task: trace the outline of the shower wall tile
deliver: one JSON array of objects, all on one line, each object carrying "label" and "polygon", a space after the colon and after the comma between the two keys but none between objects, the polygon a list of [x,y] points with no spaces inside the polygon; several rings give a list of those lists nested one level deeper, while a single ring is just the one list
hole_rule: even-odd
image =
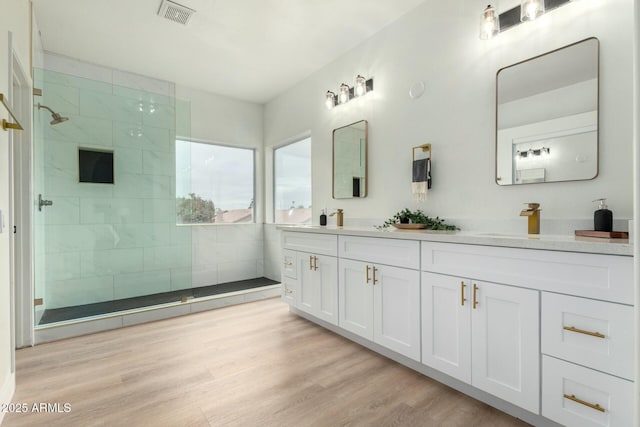
[{"label": "shower wall tile", "polygon": [[80,93],[80,112],[83,116],[99,118],[110,117],[115,120],[127,123],[138,124],[142,124],[142,114],[139,110],[136,101],[99,92],[84,91]]},{"label": "shower wall tile", "polygon": [[249,260],[245,261],[239,261],[219,263],[218,266],[218,277],[219,283],[224,283],[234,281],[251,279],[257,277],[257,273],[256,260]]},{"label": "shower wall tile", "polygon": [[144,222],[169,222],[175,224],[176,218],[176,200],[172,196],[171,198],[161,199],[144,199]]},{"label": "shower wall tile", "polygon": [[83,278],[95,276],[102,276],[107,275],[112,276],[118,274],[140,272],[144,271],[143,264],[143,248],[134,248],[132,249],[118,249],[98,251],[91,251],[83,252],[81,258],[81,273]]},{"label": "shower wall tile", "polygon": [[155,175],[144,175],[120,174],[116,179],[114,190],[114,196],[125,198],[131,197],[168,199],[172,195],[171,188],[171,180],[169,176]]},{"label": "shower wall tile", "polygon": [[77,176],[78,164],[78,146],[74,143],[63,142],[54,140],[49,140],[44,148],[44,163],[45,170],[56,170],[72,176]]},{"label": "shower wall tile", "polygon": [[48,254],[45,259],[45,264],[44,268],[46,276],[46,281],[54,281],[75,279],[81,277],[80,260],[80,252],[60,252]]},{"label": "shower wall tile", "polygon": [[[44,70],[43,83],[42,88],[48,87],[50,84],[54,84],[76,88],[80,90],[86,90],[97,91],[105,93],[112,93],[112,84],[71,75],[48,70]],[[43,95],[45,91],[43,88]]]},{"label": "shower wall tile", "polygon": [[[79,115],[79,106],[80,92],[77,87],[48,83],[45,90],[43,90],[41,101],[34,101],[34,104],[38,102],[43,105],[45,105],[63,116],[74,115]],[[44,115],[50,122],[50,112],[45,109],[38,110],[33,110],[38,114]]]},{"label": "shower wall tile", "polygon": [[167,246],[163,247],[144,247],[144,271],[159,270],[168,268],[172,269],[186,267],[191,267],[191,247],[179,246]]},{"label": "shower wall tile", "polygon": [[114,93],[123,90],[134,90],[146,94],[151,93],[155,95],[161,95],[168,99],[173,95],[172,91],[173,83],[136,74],[118,70],[113,70],[113,75]]},{"label": "shower wall tile", "polygon": [[113,143],[116,146],[141,149],[159,152],[173,152],[173,145],[170,130],[165,128],[161,128],[138,125],[133,125],[130,123],[114,121],[112,125]]},{"label": "shower wall tile", "polygon": [[45,224],[50,225],[61,225],[78,224],[80,216],[80,199],[78,198],[57,197],[53,205],[42,207],[42,211],[37,213],[44,217]]},{"label": "shower wall tile", "polygon": [[82,198],[80,201],[80,222],[84,224],[122,224],[139,223],[143,222],[143,200],[136,198]]},{"label": "shower wall tile", "polygon": [[218,276],[217,263],[212,265],[203,266],[194,265],[192,268],[192,277],[193,287],[201,287],[215,285],[219,283],[217,276]]},{"label": "shower wall tile", "polygon": [[113,70],[108,68],[78,60],[65,56],[59,55],[49,52],[45,52],[44,57],[44,63],[48,72],[52,71],[66,75],[80,77],[92,81],[107,83],[111,86],[113,82]]},{"label": "shower wall tile", "polygon": [[171,289],[172,291],[184,289],[191,289],[193,280],[192,275],[192,271],[191,267],[184,267],[182,268],[171,269]]},{"label": "shower wall tile", "polygon": [[52,139],[62,141],[75,142],[84,147],[111,147],[113,143],[112,121],[107,119],[91,117],[86,117],[79,115],[69,115],[69,121],[53,126],[44,126],[45,139]]},{"label": "shower wall tile", "polygon": [[142,174],[143,169],[142,166],[142,150],[133,148],[115,147],[114,150],[114,175],[127,174]]},{"label": "shower wall tile", "polygon": [[63,252],[82,251],[99,251],[113,248],[115,239],[110,225],[104,224],[99,225],[49,225],[45,226],[46,240],[46,254]]},{"label": "shower wall tile", "polygon": [[163,292],[167,292],[171,290],[171,277],[170,270],[144,272],[114,275],[114,285],[115,299],[121,299]]},{"label": "shower wall tile", "polygon": [[169,246],[172,244],[171,239],[171,228],[176,227],[172,224],[168,223],[158,223],[148,224],[143,223],[139,224],[119,224],[113,225],[114,231],[118,237],[117,248],[136,247],[142,248],[146,247]]},{"label": "shower wall tile", "polygon": [[149,174],[175,176],[175,156],[174,152],[161,152],[146,150],[142,151],[143,165],[143,174]]},{"label": "shower wall tile", "polygon": [[70,197],[90,197],[94,198],[113,197],[114,186],[110,184],[79,183],[79,179],[76,171],[64,171],[47,169],[45,172],[45,192],[46,198],[55,200],[55,196]]},{"label": "shower wall tile", "polygon": [[47,308],[56,308],[93,303],[112,300],[114,296],[113,275],[105,276],[58,281],[52,281],[47,283],[45,301]]},{"label": "shower wall tile", "polygon": [[176,123],[175,114],[176,116],[175,107],[173,106],[161,104],[154,105],[154,111],[148,111],[147,114],[143,114],[143,123],[148,126],[175,129]]}]

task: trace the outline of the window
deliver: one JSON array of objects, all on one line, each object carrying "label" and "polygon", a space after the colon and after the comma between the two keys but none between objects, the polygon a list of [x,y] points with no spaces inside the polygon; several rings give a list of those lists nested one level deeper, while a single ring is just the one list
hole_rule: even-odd
[{"label": "window", "polygon": [[254,222],[254,150],[192,141],[176,140],[176,188],[177,224],[234,223],[247,223]]},{"label": "window", "polygon": [[292,224],[311,223],[311,138],[307,138],[274,150],[274,222]]}]

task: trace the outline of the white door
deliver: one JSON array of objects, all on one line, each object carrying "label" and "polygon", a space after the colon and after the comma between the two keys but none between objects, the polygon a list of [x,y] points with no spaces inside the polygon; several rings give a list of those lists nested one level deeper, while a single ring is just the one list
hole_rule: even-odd
[{"label": "white door", "polygon": [[314,274],[313,265],[314,260],[313,255],[306,253],[298,252],[297,257],[298,291],[296,297],[296,307],[301,310],[314,315],[316,314],[316,290],[313,282],[314,282],[316,275]]},{"label": "white door", "polygon": [[456,277],[430,273],[422,273],[421,295],[422,307],[422,363],[467,383],[471,383],[471,297],[470,282]]},{"label": "white door", "polygon": [[314,285],[316,294],[315,298],[316,302],[316,310],[314,314],[321,319],[338,326],[338,288],[337,284],[338,280],[337,269],[337,258],[332,256],[315,255],[313,266]]},{"label": "white door", "polygon": [[344,329],[370,340],[373,340],[373,293],[372,274],[372,266],[364,262],[355,261],[346,259],[339,259],[339,278],[338,282],[339,296],[339,326]]},{"label": "white door", "polygon": [[372,277],[374,297],[374,341],[392,350],[418,361],[420,361],[421,348],[420,343],[421,338],[420,327],[420,271],[395,267],[374,265]]},{"label": "white door", "polygon": [[477,306],[472,311],[472,385],[487,392],[532,412],[539,413],[539,295],[537,291],[481,282],[471,281],[472,304],[477,300]]}]

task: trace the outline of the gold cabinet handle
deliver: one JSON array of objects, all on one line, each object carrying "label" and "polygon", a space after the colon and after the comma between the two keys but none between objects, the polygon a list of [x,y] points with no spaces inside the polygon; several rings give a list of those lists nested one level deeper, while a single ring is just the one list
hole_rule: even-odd
[{"label": "gold cabinet handle", "polygon": [[285,294],[293,294],[293,290],[291,290],[287,287],[285,287]]},{"label": "gold cabinet handle", "polygon": [[474,282],[473,287],[473,309],[476,309],[478,304],[477,297],[477,293],[478,287]]},{"label": "gold cabinet handle", "polygon": [[317,263],[318,259],[315,255],[313,258],[314,258],[314,265],[313,267],[314,271],[318,269]]},{"label": "gold cabinet handle", "polygon": [[366,268],[366,283],[369,283],[371,279],[370,278],[369,274],[371,267],[367,265]]},{"label": "gold cabinet handle", "polygon": [[464,283],[464,281],[461,281],[461,306],[464,306],[467,300],[465,297],[465,290],[466,286]]},{"label": "gold cabinet handle", "polygon": [[572,326],[564,326],[563,329],[569,331],[573,332],[588,335],[602,339],[606,338],[604,337],[606,336],[598,332],[593,332],[580,329],[576,328]]},{"label": "gold cabinet handle", "polygon": [[309,269],[312,270],[313,270],[313,256],[310,255],[309,258]]},{"label": "gold cabinet handle", "polygon": [[575,395],[572,395],[564,394],[564,398],[575,402],[588,407],[604,413],[605,409],[598,404],[596,404],[590,403],[575,397]]},{"label": "gold cabinet handle", "polygon": [[373,270],[373,283],[374,287],[375,285],[378,281],[376,277],[376,274],[378,270],[374,265]]}]

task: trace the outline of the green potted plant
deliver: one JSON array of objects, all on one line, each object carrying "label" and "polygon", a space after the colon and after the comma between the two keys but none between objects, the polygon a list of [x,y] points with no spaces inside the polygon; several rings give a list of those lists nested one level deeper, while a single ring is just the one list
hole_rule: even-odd
[{"label": "green potted plant", "polygon": [[396,224],[421,224],[425,226],[424,228],[432,230],[460,230],[457,226],[445,223],[446,222],[438,217],[434,218],[430,217],[420,210],[420,209],[412,211],[406,208],[396,213],[390,218],[384,222],[382,226],[377,226],[378,229],[385,229]]}]

